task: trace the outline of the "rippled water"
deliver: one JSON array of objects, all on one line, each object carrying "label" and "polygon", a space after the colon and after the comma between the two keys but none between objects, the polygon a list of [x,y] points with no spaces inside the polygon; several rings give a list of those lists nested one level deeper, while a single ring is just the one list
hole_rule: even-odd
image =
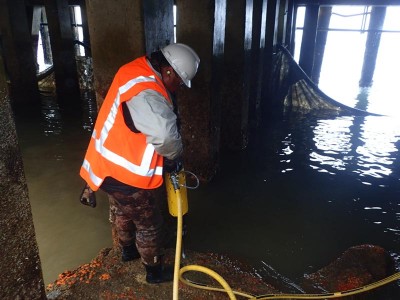
[{"label": "rippled water", "polygon": [[400,158],[398,152],[400,133],[399,120],[386,117],[342,117],[326,118],[310,117],[306,118],[286,117],[273,123],[258,135],[258,143],[243,153],[226,157],[221,172],[213,183],[190,195],[193,215],[189,216],[189,245],[204,250],[226,251],[252,260],[256,266],[262,260],[286,276],[296,278],[325,266],[350,246],[366,243],[380,245],[392,252],[395,258],[400,251],[400,229],[399,172]]}]

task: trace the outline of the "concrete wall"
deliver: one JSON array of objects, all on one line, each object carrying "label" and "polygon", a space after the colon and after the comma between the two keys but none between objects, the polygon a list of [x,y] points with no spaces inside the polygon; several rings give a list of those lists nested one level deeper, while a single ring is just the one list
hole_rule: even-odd
[{"label": "concrete wall", "polygon": [[145,41],[144,30],[143,9],[141,0],[124,0],[114,1],[92,0],[86,0],[86,5],[91,46],[92,50],[94,77],[97,102],[100,105],[103,101],[114,76],[120,66],[136,58],[145,54]]},{"label": "concrete wall", "polygon": [[27,186],[23,168],[22,159],[18,144],[14,122],[10,106],[10,101],[6,85],[6,81],[3,61],[0,51],[0,193],[1,197],[0,206],[0,247],[1,251],[0,258],[0,299],[46,299],[40,261],[29,200]]}]

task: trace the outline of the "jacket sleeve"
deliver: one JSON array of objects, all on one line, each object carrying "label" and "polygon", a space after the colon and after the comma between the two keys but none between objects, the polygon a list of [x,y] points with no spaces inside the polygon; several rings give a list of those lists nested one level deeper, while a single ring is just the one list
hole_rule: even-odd
[{"label": "jacket sleeve", "polygon": [[168,102],[161,94],[153,90],[144,90],[126,102],[128,108],[136,129],[143,133],[146,137],[147,143],[153,144],[157,153],[167,158],[172,160],[182,155],[182,143],[181,136],[177,127],[177,117],[173,110],[173,105]]}]

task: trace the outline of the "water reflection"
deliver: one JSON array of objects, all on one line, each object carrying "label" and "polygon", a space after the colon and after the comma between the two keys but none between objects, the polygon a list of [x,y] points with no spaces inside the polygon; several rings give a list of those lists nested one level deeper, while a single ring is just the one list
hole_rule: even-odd
[{"label": "water reflection", "polygon": [[368,117],[339,117],[335,119],[317,121],[317,124],[313,130],[314,136],[314,144],[315,148],[310,154],[310,160],[314,169],[320,170],[324,170],[333,174],[337,171],[349,171],[359,175],[365,184],[368,184],[369,176],[378,179],[391,175],[394,162],[397,158],[395,154],[398,150],[396,144],[400,138],[400,126],[398,119],[387,117],[382,117],[370,116]]},{"label": "water reflection", "polygon": [[65,123],[75,122],[76,115],[82,115],[78,117],[80,120],[82,128],[86,131],[91,132],[97,117],[97,103],[95,97],[95,93],[91,90],[81,90],[81,108],[71,112],[65,113],[58,103],[56,96],[52,93],[41,92],[41,120],[40,122],[43,128],[43,133],[47,136],[62,134]]},{"label": "water reflection", "polygon": [[[321,172],[330,172],[324,168],[326,165],[338,170],[345,170],[347,165],[352,158],[350,154],[351,152],[351,136],[349,127],[352,125],[352,117],[344,117],[331,120],[320,120],[317,124],[313,131],[314,133],[315,150],[310,153],[310,159],[313,168]],[[335,172],[330,171],[331,175]]]},{"label": "water reflection", "polygon": [[93,129],[97,116],[97,104],[94,91],[92,90],[83,90],[82,92],[81,90],[82,106],[83,115],[82,120],[82,126],[84,130],[91,132]]},{"label": "water reflection", "polygon": [[59,105],[54,95],[50,93],[45,93],[41,92],[41,107],[42,117],[43,131],[45,135],[57,135],[61,134],[62,130],[62,118]]}]

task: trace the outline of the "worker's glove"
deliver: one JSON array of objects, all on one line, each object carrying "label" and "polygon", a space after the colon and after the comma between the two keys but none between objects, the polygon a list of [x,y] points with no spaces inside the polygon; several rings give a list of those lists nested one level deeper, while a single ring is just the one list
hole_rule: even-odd
[{"label": "worker's glove", "polygon": [[173,160],[170,160],[166,158],[164,158],[164,170],[168,173],[177,173],[182,170],[183,166],[183,162],[182,157],[179,157]]},{"label": "worker's glove", "polygon": [[93,207],[93,208],[96,207],[97,202],[96,201],[96,197],[94,191],[88,186],[90,185],[85,184],[85,185],[80,196],[80,202],[85,205]]}]

